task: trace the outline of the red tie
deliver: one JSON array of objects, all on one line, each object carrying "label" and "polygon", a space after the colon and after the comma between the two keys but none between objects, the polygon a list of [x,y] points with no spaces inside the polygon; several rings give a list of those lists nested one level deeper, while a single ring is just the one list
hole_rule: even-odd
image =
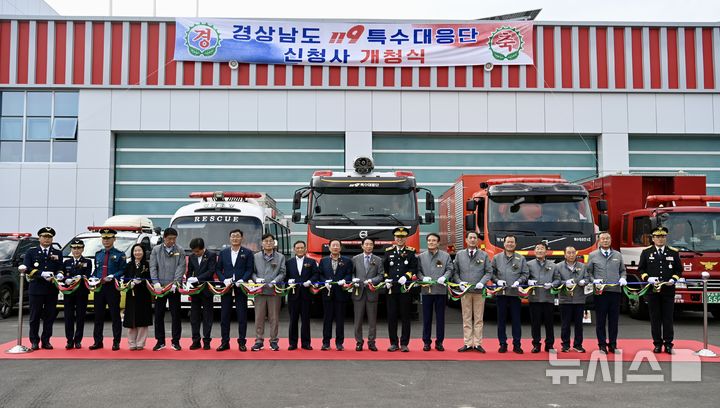
[{"label": "red tie", "polygon": [[105,254],[103,263],[102,276],[103,279],[107,277],[108,273],[109,252],[110,251],[106,251]]}]

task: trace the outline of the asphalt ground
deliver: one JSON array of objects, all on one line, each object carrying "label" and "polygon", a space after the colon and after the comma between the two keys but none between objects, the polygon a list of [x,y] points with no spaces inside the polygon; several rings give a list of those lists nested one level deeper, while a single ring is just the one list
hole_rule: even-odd
[{"label": "asphalt ground", "polygon": [[[709,363],[700,365],[660,363],[657,370],[645,361],[636,371],[626,362],[618,371],[614,366],[603,380],[600,369],[588,370],[588,363],[581,364],[577,384],[570,384],[566,378],[554,385],[552,376],[559,372],[547,362],[457,361],[241,361],[15,360],[2,360],[0,364],[0,407],[99,407],[130,406],[207,407],[467,407],[577,407],[610,405],[620,407],[717,407],[720,364]],[[694,312],[683,312],[676,315],[676,339],[702,340],[702,314]],[[620,319],[620,348],[623,338],[650,338],[649,323],[632,319],[624,315]],[[459,309],[447,308],[446,337],[455,338],[463,336]],[[0,320],[0,342],[11,341],[16,336],[16,319]],[[484,334],[486,338],[496,338],[495,310],[487,308]],[[720,344],[720,322],[710,319],[709,335],[711,344]],[[346,353],[353,353],[352,317],[346,318]],[[585,345],[595,344],[594,325],[585,325]],[[648,382],[635,382],[630,377],[634,374],[653,374],[661,377]],[[64,331],[61,312],[54,326],[54,336],[63,336]],[[316,318],[312,322],[313,338],[321,335],[322,321]],[[701,381],[675,381],[684,371],[697,376]],[[280,328],[281,338],[287,334],[287,312],[283,309]],[[418,319],[412,325],[412,338],[420,337],[422,324]],[[219,317],[216,313],[213,347],[219,343]],[[383,317],[378,324],[378,337],[386,337],[386,323]],[[529,322],[526,316],[523,322],[523,337],[529,338]],[[184,318],[183,333],[187,338],[190,333],[189,320]],[[86,325],[86,337],[92,333],[92,322]],[[556,337],[559,337],[559,316],[556,316]],[[107,321],[105,336],[110,337],[110,325]],[[253,333],[254,324],[249,322],[248,335]],[[595,373],[594,380],[589,377],[591,371]]]}]

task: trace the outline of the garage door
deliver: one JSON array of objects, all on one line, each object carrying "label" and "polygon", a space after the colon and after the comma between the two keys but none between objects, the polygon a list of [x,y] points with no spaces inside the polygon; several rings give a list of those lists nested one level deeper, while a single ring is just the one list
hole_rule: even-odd
[{"label": "garage door", "polygon": [[[177,208],[194,201],[187,196],[194,191],[255,191],[267,193],[277,201],[281,210],[289,220],[294,189],[308,184],[313,171],[319,168],[342,170],[344,163],[344,138],[342,134],[229,134],[225,133],[181,134],[137,134],[124,133],[116,135],[114,214],[136,214],[147,215],[158,225],[166,227]],[[306,233],[304,225],[292,224],[294,239],[303,239]]]},{"label": "garage door", "polygon": [[[720,195],[720,144],[720,137],[714,136],[679,135],[667,136],[646,136],[634,135],[629,138],[630,162],[630,170],[634,172],[672,172],[683,171],[690,174],[701,174],[706,175],[707,193],[711,195]],[[714,206],[720,206],[720,203],[710,203]]]},{"label": "garage door", "polygon": [[[419,185],[429,188],[437,198],[448,189],[461,174],[560,174],[569,181],[573,181],[593,177],[597,174],[596,145],[596,137],[573,135],[569,136],[487,135],[471,135],[375,134],[373,140],[373,156],[378,170],[383,171],[402,169],[414,171]],[[423,234],[440,229],[438,223],[423,227]]]}]

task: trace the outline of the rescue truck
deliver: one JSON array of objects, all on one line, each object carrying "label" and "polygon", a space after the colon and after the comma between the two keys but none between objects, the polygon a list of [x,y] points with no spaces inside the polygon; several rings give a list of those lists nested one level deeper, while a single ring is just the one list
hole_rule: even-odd
[{"label": "rescue truck", "polygon": [[[339,239],[343,246],[343,254],[350,256],[361,253],[361,240],[368,237],[376,241],[375,252],[381,256],[385,247],[393,243],[393,229],[403,226],[409,230],[407,245],[419,249],[420,245],[420,236],[419,225],[433,223],[435,219],[434,212],[434,198],[428,189],[418,188],[414,174],[410,171],[374,172],[374,164],[370,157],[359,157],[354,162],[354,172],[336,172],[329,170],[319,170],[314,172],[308,186],[296,190],[293,199],[293,222],[308,224],[307,233],[308,256],[316,260],[329,254],[328,242],[332,239]],[[425,190],[425,217],[419,215],[417,193]],[[307,207],[304,215],[299,211],[304,200]]]},{"label": "rescue truck", "polygon": [[440,198],[440,223],[441,247],[446,247],[451,254],[465,247],[465,231],[478,232],[479,246],[492,257],[503,251],[503,242],[506,235],[515,235],[517,243],[516,251],[530,259],[534,257],[534,247],[539,241],[548,245],[548,258],[558,261],[563,259],[565,246],[576,247],[579,256],[584,258],[597,247],[596,236],[598,228],[593,221],[587,190],[581,185],[569,183],[558,175],[461,175]]},{"label": "rescue truck", "polygon": [[[189,243],[194,238],[203,238],[206,249],[218,253],[229,245],[229,232],[235,229],[243,231],[242,246],[256,252],[261,250],[261,238],[264,233],[271,233],[276,237],[277,251],[288,257],[290,253],[290,232],[287,221],[277,207],[276,201],[266,193],[250,192],[217,192],[192,192],[189,197],[199,199],[199,201],[179,208],[172,217],[169,225],[178,231],[177,244],[183,248],[187,256],[191,254]],[[182,294],[182,308],[189,308],[189,297]],[[217,294],[214,298],[215,307],[219,307],[221,297]],[[252,306],[252,301],[248,300],[249,305]]]},{"label": "rescue truck", "polygon": [[[710,207],[709,202],[720,202],[720,196],[706,196],[706,179],[704,175],[664,174],[643,174],[611,175],[591,180],[584,183],[590,194],[591,202],[607,202],[599,206],[598,215],[609,219],[609,231],[612,236],[612,247],[621,251],[628,270],[628,281],[638,281],[637,267],[641,251],[652,244],[651,231],[658,226],[667,227],[669,231],[667,245],[679,250],[683,266],[683,277],[687,279],[700,279],[702,272],[709,271],[708,291],[709,309],[716,318],[720,318],[720,207]],[[675,302],[678,309],[702,310],[702,287],[698,284],[676,284]],[[635,301],[626,300],[626,307],[632,317],[647,318],[647,306],[645,298]]]}]

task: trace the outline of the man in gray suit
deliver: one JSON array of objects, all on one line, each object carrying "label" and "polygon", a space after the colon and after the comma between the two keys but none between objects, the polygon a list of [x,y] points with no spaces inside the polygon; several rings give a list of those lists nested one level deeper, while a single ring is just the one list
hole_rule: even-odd
[{"label": "man in gray suit", "polygon": [[492,258],[493,280],[498,286],[505,288],[496,298],[498,326],[498,339],[500,344],[499,353],[507,353],[507,340],[506,327],[507,311],[509,307],[512,321],[513,353],[524,354],[521,345],[522,328],[520,319],[521,315],[521,302],[519,298],[518,288],[528,280],[529,272],[525,256],[515,253],[516,245],[516,237],[512,235],[507,235],[504,240],[504,252],[496,255]]},{"label": "man in gray suit", "polygon": [[369,289],[370,284],[376,285],[382,282],[384,277],[384,272],[382,260],[379,256],[373,254],[374,244],[374,240],[370,238],[363,238],[362,243],[363,253],[357,255],[352,258],[353,268],[353,277],[352,282],[355,287],[351,296],[354,308],[354,333],[356,341],[356,351],[362,351],[364,345],[362,326],[365,313],[367,314],[369,328],[368,341],[368,348],[372,351],[378,351],[375,343],[376,337],[377,308],[378,294]]},{"label": "man in gray suit", "polygon": [[418,255],[418,278],[425,282],[435,281],[439,283],[422,287],[423,339],[424,344],[423,351],[430,351],[431,346],[432,319],[434,310],[436,317],[436,339],[435,346],[437,351],[444,351],[443,343],[444,339],[446,298],[447,294],[446,280],[451,278],[454,270],[452,259],[448,253],[439,249],[440,236],[435,233],[428,233],[426,240],[428,250]]},{"label": "man in gray suit", "polygon": [[528,262],[529,275],[528,286],[543,286],[534,288],[529,297],[529,306],[531,322],[532,345],[533,343],[532,353],[539,353],[541,349],[541,328],[544,324],[545,330],[545,352],[554,352],[554,308],[555,296],[550,292],[554,276],[554,261],[546,259],[547,247],[546,243],[540,242],[535,245],[535,254],[536,258]]},{"label": "man in gray suit", "polygon": [[484,309],[485,301],[482,291],[486,283],[492,276],[491,262],[487,253],[477,247],[478,237],[477,232],[471,231],[466,234],[467,248],[458,252],[454,260],[454,282],[460,284],[462,288],[471,287],[461,299],[464,345],[457,352],[475,351],[485,353],[482,346]]},{"label": "man in gray suit", "polygon": [[281,297],[276,294],[274,286],[277,282],[282,282],[286,272],[286,261],[284,255],[279,253],[275,249],[275,236],[269,233],[262,235],[262,250],[254,255],[254,262],[255,270],[251,277],[255,283],[264,284],[261,293],[254,296],[255,308],[256,341],[250,351],[258,351],[263,349],[264,339],[265,319],[267,315],[270,326],[270,348],[274,351],[279,351],[278,340],[278,333],[279,315],[281,307]]},{"label": "man in gray suit", "polygon": [[576,352],[583,353],[587,351],[582,347],[583,339],[583,318],[586,296],[583,289],[587,285],[586,269],[584,264],[578,262],[576,249],[569,245],[565,250],[565,260],[556,264],[554,272],[554,280],[553,282],[555,286],[565,285],[566,290],[560,292],[558,296],[561,320],[561,328],[562,352],[570,352],[570,335],[571,329],[574,325],[574,335],[573,348]]}]

